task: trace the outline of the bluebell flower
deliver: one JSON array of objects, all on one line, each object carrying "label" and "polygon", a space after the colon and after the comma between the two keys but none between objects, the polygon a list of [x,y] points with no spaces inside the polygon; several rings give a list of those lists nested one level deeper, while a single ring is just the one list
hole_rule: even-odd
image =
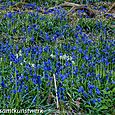
[{"label": "bluebell flower", "polygon": [[84,91],[84,90],[83,86],[80,86],[78,90],[79,93],[83,93]]},{"label": "bluebell flower", "polygon": [[97,87],[96,90],[96,94],[99,95],[100,95],[101,92],[100,91]]},{"label": "bluebell flower", "polygon": [[89,71],[86,75],[86,77],[90,77],[91,75],[91,73]]},{"label": "bluebell flower", "polygon": [[32,29],[32,27],[30,25],[28,28],[28,33],[30,33]]},{"label": "bluebell flower", "polygon": [[74,73],[74,75],[78,73],[78,66],[76,66],[73,73]]},{"label": "bluebell flower", "polygon": [[97,103],[96,102],[96,99],[92,99],[91,102],[93,104]]},{"label": "bluebell flower", "polygon": [[97,101],[100,102],[101,102],[101,98],[98,98]]},{"label": "bluebell flower", "polygon": [[13,33],[16,33],[17,31],[15,27],[13,30]]},{"label": "bluebell flower", "polygon": [[67,77],[67,75],[64,75],[60,74],[61,80],[64,81]]},{"label": "bluebell flower", "polygon": [[82,31],[82,27],[79,25],[77,25],[76,28],[77,31]]},{"label": "bluebell flower", "polygon": [[109,80],[109,76],[107,74],[106,76],[106,80]]},{"label": "bluebell flower", "polygon": [[17,92],[15,89],[10,91],[12,92],[10,93],[12,93],[16,94]]},{"label": "bluebell flower", "polygon": [[9,95],[8,94],[7,99],[10,99],[12,97]]},{"label": "bluebell flower", "polygon": [[76,42],[77,45],[79,42],[78,40],[79,38],[78,34],[75,34]]},{"label": "bluebell flower", "polygon": [[4,10],[8,7],[5,6],[2,6],[1,5],[0,10]]},{"label": "bluebell flower", "polygon": [[83,96],[86,98],[88,98],[88,94],[84,92],[83,91]]},{"label": "bluebell flower", "polygon": [[20,80],[24,79],[24,76],[22,75],[20,76],[18,76],[18,80]]},{"label": "bluebell flower", "polygon": [[41,45],[39,48],[39,54],[42,54],[43,50],[43,47]]},{"label": "bluebell flower", "polygon": [[45,37],[47,41],[50,41],[51,39],[48,34],[47,32]]},{"label": "bluebell flower", "polygon": [[28,89],[28,86],[25,86],[25,90],[28,91],[29,87]]},{"label": "bluebell flower", "polygon": [[90,56],[86,55],[83,57],[87,60],[90,58],[88,57]]},{"label": "bluebell flower", "polygon": [[94,89],[95,87],[95,86],[90,84],[89,82],[88,84],[88,88],[90,89]]},{"label": "bluebell flower", "polygon": [[62,88],[60,88],[61,94],[61,99],[64,100],[65,99],[64,96],[65,88],[60,87]]},{"label": "bluebell flower", "polygon": [[41,78],[41,76],[37,76],[37,83],[40,85],[42,83]]},{"label": "bluebell flower", "polygon": [[22,85],[20,85],[17,91],[18,92],[22,92]]},{"label": "bluebell flower", "polygon": [[6,83],[5,85],[4,80],[2,80],[1,85],[3,88],[6,88]]},{"label": "bluebell flower", "polygon": [[21,30],[24,34],[26,31],[26,27],[22,27]]},{"label": "bluebell flower", "polygon": [[115,81],[113,79],[111,83],[114,84],[115,84]]},{"label": "bluebell flower", "polygon": [[47,74],[45,74],[45,77],[46,79],[50,79],[50,76]]},{"label": "bluebell flower", "polygon": [[106,91],[109,91],[109,88],[107,86]]},{"label": "bluebell flower", "polygon": [[7,17],[11,19],[12,17],[12,12],[8,12],[7,15]]},{"label": "bluebell flower", "polygon": [[91,96],[92,94],[92,90],[91,88],[88,92]]},{"label": "bluebell flower", "polygon": [[78,50],[79,53],[82,53],[83,51],[80,47]]},{"label": "bluebell flower", "polygon": [[30,40],[32,42],[36,41],[35,40],[33,36],[32,36]]},{"label": "bluebell flower", "polygon": [[39,7],[35,8],[38,10],[36,11],[41,11],[41,8]]},{"label": "bluebell flower", "polygon": [[[23,6],[26,8],[31,8],[33,11],[35,7],[36,9],[36,5],[34,4],[29,4],[29,3]],[[33,13],[30,14],[33,15]]]},{"label": "bluebell flower", "polygon": [[10,56],[10,61],[11,61],[15,62],[16,60],[16,56],[15,55],[11,53]]}]

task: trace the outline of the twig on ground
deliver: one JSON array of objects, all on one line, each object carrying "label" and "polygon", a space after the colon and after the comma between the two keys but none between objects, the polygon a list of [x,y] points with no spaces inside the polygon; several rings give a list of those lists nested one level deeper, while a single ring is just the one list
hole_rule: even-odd
[{"label": "twig on ground", "polygon": [[58,110],[59,107],[59,103],[57,91],[56,78],[54,73],[53,75],[54,79],[54,83],[56,95],[56,104]]}]

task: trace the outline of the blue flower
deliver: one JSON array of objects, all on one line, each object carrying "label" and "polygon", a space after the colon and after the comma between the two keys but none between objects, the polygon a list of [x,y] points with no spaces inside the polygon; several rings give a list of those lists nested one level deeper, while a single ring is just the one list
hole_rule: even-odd
[{"label": "blue flower", "polygon": [[25,90],[28,91],[29,87],[28,89],[28,86],[25,86]]},{"label": "blue flower", "polygon": [[61,74],[60,76],[62,81],[64,81],[67,77],[67,75],[63,75]]},{"label": "blue flower", "polygon": [[113,79],[111,83],[114,84],[115,84],[115,81]]},{"label": "blue flower", "polygon": [[100,91],[97,87],[96,90],[96,94],[99,95],[100,95],[101,92]]},{"label": "blue flower", "polygon": [[11,93],[17,94],[15,93],[18,92],[14,89],[15,90],[11,90]]},{"label": "blue flower", "polygon": [[98,98],[97,101],[100,102],[101,102],[101,98]]},{"label": "blue flower", "polygon": [[76,66],[74,72],[72,72],[76,75],[78,72],[78,66]]},{"label": "blue flower", "polygon": [[36,41],[35,40],[33,36],[32,37],[30,40],[32,42]]},{"label": "blue flower", "polygon": [[15,62],[16,60],[16,56],[15,55],[11,53],[10,56],[10,61],[11,61]]},{"label": "blue flower", "polygon": [[39,7],[36,8],[38,12],[39,11],[42,9]]},{"label": "blue flower", "polygon": [[80,86],[78,90],[79,93],[83,93],[84,91],[84,90],[83,86]]},{"label": "blue flower", "polygon": [[47,41],[50,41],[51,38],[49,36],[47,32],[45,37]]},{"label": "blue flower", "polygon": [[8,12],[7,15],[8,18],[12,18],[12,13],[10,12]]},{"label": "blue flower", "polygon": [[107,86],[106,91],[109,91],[109,88]]},{"label": "blue flower", "polygon": [[94,89],[95,87],[95,86],[90,84],[89,82],[88,84],[88,88],[90,89]]},{"label": "blue flower", "polygon": [[37,76],[37,83],[40,84],[42,83],[41,78],[41,76]]},{"label": "blue flower", "polygon": [[83,96],[86,98],[88,98],[88,94],[84,92],[83,91]]},{"label": "blue flower", "polygon": [[6,88],[6,86],[4,82],[4,80],[2,80],[1,85],[3,88]]},{"label": "blue flower", "polygon": [[74,45],[72,49],[75,50],[78,48],[75,46]]},{"label": "blue flower", "polygon": [[17,31],[15,27],[13,30],[13,33],[16,33]]},{"label": "blue flower", "polygon": [[7,99],[10,99],[11,98],[9,94],[7,97]]},{"label": "blue flower", "polygon": [[78,50],[79,53],[82,53],[83,51],[80,47]]},{"label": "blue flower", "polygon": [[30,25],[28,28],[28,33],[30,33],[32,29],[32,27]]},{"label": "blue flower", "polygon": [[92,99],[91,102],[93,104],[97,103],[96,102],[96,99]]},{"label": "blue flower", "polygon": [[91,75],[90,71],[89,73],[86,74],[86,77],[90,77]]}]

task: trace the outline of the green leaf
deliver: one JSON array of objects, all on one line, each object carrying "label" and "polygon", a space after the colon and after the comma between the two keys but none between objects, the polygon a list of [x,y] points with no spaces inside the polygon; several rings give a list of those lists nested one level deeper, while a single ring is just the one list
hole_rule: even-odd
[{"label": "green leaf", "polygon": [[100,106],[100,110],[104,110],[109,108],[105,105],[104,104],[101,108]]}]

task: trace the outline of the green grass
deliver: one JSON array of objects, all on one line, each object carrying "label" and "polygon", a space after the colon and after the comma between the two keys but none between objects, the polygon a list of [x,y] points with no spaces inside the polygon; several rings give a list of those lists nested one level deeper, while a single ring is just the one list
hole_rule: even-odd
[{"label": "green grass", "polygon": [[[7,11],[3,11],[2,18],[0,25],[0,36],[2,36],[0,39],[0,103],[0,109],[6,108],[29,109],[39,109],[43,110],[44,114],[50,114],[54,113],[65,114],[69,113],[78,114],[76,113],[87,114],[114,114],[115,90],[114,86],[115,78],[115,69],[114,56],[115,50],[114,39],[114,33],[111,27],[114,20],[103,18],[105,19],[93,19],[82,17],[84,18],[77,18],[72,26],[69,19],[65,15],[61,9],[56,15],[45,15],[38,13],[34,11],[33,13],[28,12],[18,13],[14,13],[8,17],[4,18],[5,14],[9,13]],[[56,80],[58,92],[59,102],[59,109],[56,109],[56,94],[54,82],[54,73],[56,76]],[[53,1],[48,1],[51,6]],[[80,103],[77,99],[81,98]],[[53,39],[57,36],[57,40]],[[61,0],[57,2],[62,2]],[[80,104],[79,106],[78,101]]]}]

